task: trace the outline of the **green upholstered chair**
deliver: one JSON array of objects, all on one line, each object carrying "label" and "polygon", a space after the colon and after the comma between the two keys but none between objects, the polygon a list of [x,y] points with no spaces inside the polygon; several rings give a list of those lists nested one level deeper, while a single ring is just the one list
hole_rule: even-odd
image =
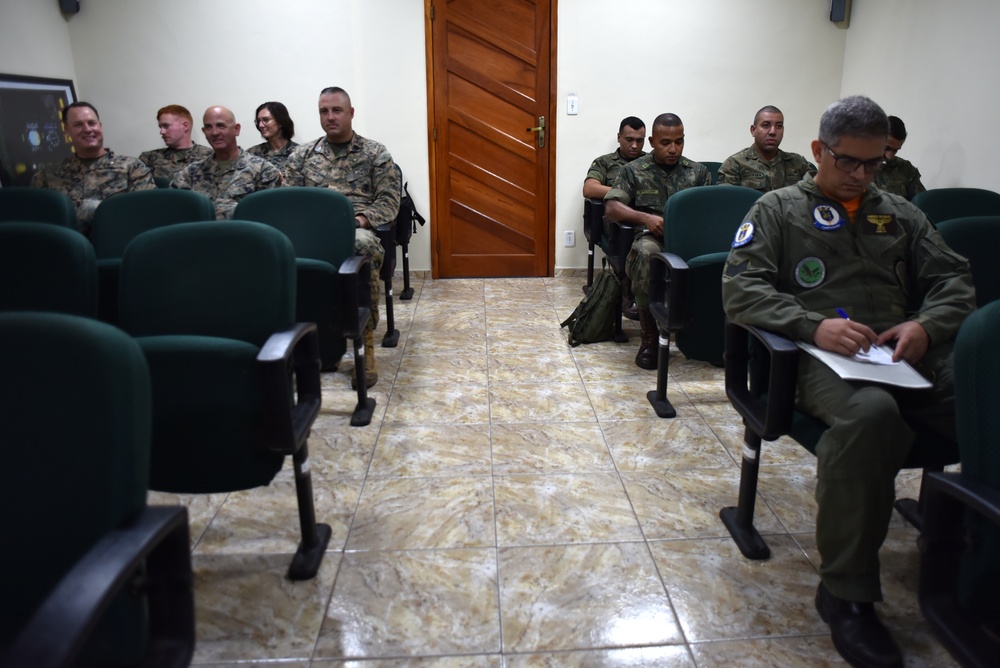
[{"label": "green upholstered chair", "polygon": [[96,320],[66,314],[17,312],[0,314],[0,432],[5,472],[0,498],[5,512],[3,538],[3,601],[0,605],[0,666],[189,665],[194,647],[194,608],[187,511],[181,507],[148,507],[146,501],[149,475],[151,400],[149,374],[141,349],[126,333]]},{"label": "green upholstered chair", "polygon": [[667,398],[670,335],[674,335],[678,349],[689,359],[706,361],[716,366],[723,364],[725,318],[721,294],[721,275],[736,233],[750,208],[761,195],[758,191],[740,186],[715,187],[701,186],[680,191],[669,198],[664,209],[664,252],[650,256],[650,310],[657,322],[659,330],[656,390],[648,392],[647,397],[659,417],[673,417],[677,414]]},{"label": "green upholstered chair", "polygon": [[997,215],[991,216],[978,216],[948,219],[938,224],[937,229],[950,248],[968,259],[976,291],[977,305],[981,307],[1000,298],[1000,272],[995,271],[992,265],[996,260],[997,248],[1000,248],[1000,209]]},{"label": "green upholstered chair", "polygon": [[72,200],[65,193],[50,189],[23,187],[0,187],[0,221],[28,221],[49,223],[77,230],[76,212]]},{"label": "green upholstered chair", "polygon": [[100,203],[95,212],[90,235],[97,256],[99,287],[99,319],[112,324],[118,324],[118,292],[121,258],[129,242],[143,232],[168,225],[185,222],[210,221],[215,219],[214,205],[206,195],[192,191],[176,189],[156,189],[123,193],[110,198]]},{"label": "green upholstered chair", "polygon": [[711,184],[714,185],[718,184],[718,174],[720,167],[721,169],[722,162],[705,161],[701,161],[701,164],[705,165],[708,169],[711,177]]},{"label": "green upholstered chair", "polygon": [[170,179],[166,177],[158,177],[154,176],[154,182],[157,188],[166,189],[170,188]]},{"label": "green upholstered chair", "polygon": [[261,222],[282,231],[290,240],[295,250],[298,287],[296,315],[299,322],[316,322],[319,329],[319,344],[323,370],[335,370],[346,349],[345,337],[353,340],[355,368],[360,376],[357,383],[358,401],[352,420],[353,425],[367,425],[370,421],[376,400],[368,396],[364,376],[363,329],[371,314],[370,258],[355,255],[355,224],[353,207],[343,194],[325,188],[289,187],[252,193],[239,202],[233,217]]},{"label": "green upholstered chair", "polygon": [[[728,398],[743,420],[745,428],[738,506],[722,508],[720,516],[742,553],[749,559],[767,559],[771,552],[753,524],[762,441],[772,441],[786,434],[814,454],[817,443],[827,425],[815,417],[795,410],[794,403],[800,348],[789,339],[769,331],[727,321],[725,327],[725,385]],[[923,468],[925,481],[929,474],[959,461],[957,443],[941,439],[928,432],[917,431],[915,442],[902,468]],[[919,530],[923,525],[922,500],[896,499],[895,508],[905,519]]]},{"label": "green upholstered chair", "polygon": [[120,304],[121,327],[138,341],[149,366],[154,398],[150,488],[158,491],[196,494],[235,491],[269,484],[282,467],[286,454],[293,457],[302,539],[289,571],[290,579],[309,579],[316,574],[330,536],[330,527],[316,523],[306,441],[321,404],[318,354],[315,323],[295,323],[295,257],[290,241],[274,228],[245,220],[175,224],[143,233],[130,242],[122,261]]},{"label": "green upholstered chair", "polygon": [[955,348],[956,410],[961,468],[961,473],[931,473],[924,482],[925,522],[919,545],[922,554],[918,592],[921,609],[933,631],[962,666],[994,667],[1000,655],[1000,450],[996,447],[1000,424],[1000,389],[996,383],[1000,373],[1000,348],[997,344],[1000,330],[1000,303],[992,302],[970,315],[959,332]]},{"label": "green upholstered chair", "polygon": [[80,233],[73,229],[37,222],[7,222],[0,225],[0,311],[53,311],[95,318],[98,311],[98,272],[94,252],[88,240]]},{"label": "green upholstered chair", "polygon": [[933,189],[920,193],[913,197],[912,203],[923,211],[935,225],[952,218],[991,215],[1000,215],[1000,193],[989,190],[977,188],[962,188],[956,187]]}]

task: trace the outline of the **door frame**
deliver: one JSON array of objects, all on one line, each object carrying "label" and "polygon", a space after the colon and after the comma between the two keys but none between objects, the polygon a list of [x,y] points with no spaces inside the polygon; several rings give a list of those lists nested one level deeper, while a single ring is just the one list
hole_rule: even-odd
[{"label": "door frame", "polygon": [[[547,112],[546,143],[549,151],[548,168],[548,256],[546,262],[546,276],[554,276],[556,245],[556,186],[557,106],[557,34],[558,0],[550,0],[549,30],[550,34],[549,70],[549,103]],[[439,231],[437,224],[437,199],[434,192],[438,176],[435,141],[435,87],[433,57],[433,25],[432,14],[435,0],[424,0],[425,56],[425,63],[427,90],[427,133],[429,168],[430,206],[430,251],[433,280],[440,277]]]}]

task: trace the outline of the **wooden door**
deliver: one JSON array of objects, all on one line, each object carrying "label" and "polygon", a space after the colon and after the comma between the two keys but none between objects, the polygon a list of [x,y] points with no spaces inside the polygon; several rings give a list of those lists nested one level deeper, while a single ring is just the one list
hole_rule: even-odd
[{"label": "wooden door", "polygon": [[[507,277],[551,275],[554,234],[550,219],[551,198],[550,161],[553,152],[552,86],[553,0],[431,0],[430,76],[432,115],[432,186],[433,192],[432,261],[434,277]],[[539,146],[539,133],[528,129],[539,126],[544,118],[544,146]]]}]

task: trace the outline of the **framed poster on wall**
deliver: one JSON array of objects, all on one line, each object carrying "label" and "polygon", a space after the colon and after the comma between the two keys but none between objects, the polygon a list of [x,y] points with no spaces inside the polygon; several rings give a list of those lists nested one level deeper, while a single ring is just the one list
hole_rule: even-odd
[{"label": "framed poster on wall", "polygon": [[72,147],[61,118],[62,109],[77,99],[72,81],[19,75],[0,74],[0,186],[28,186],[32,175],[41,164],[58,162],[72,155]]}]

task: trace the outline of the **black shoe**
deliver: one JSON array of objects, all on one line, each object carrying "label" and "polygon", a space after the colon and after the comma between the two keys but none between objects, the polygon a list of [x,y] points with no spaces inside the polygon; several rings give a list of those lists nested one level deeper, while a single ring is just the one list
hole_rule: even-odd
[{"label": "black shoe", "polygon": [[622,313],[625,318],[635,321],[639,319],[638,311],[635,303],[623,297],[622,308]]},{"label": "black shoe", "polygon": [[828,591],[821,582],[818,587],[816,597],[816,607],[824,622],[829,624],[833,643],[839,654],[852,666],[859,668],[903,668],[903,659],[899,648],[888,631],[877,617],[873,603],[853,602],[838,598]]},{"label": "black shoe", "polygon": [[635,364],[643,369],[649,370],[653,370],[657,369],[658,353],[658,347],[652,346],[645,342],[641,342],[640,347],[635,359]]}]

